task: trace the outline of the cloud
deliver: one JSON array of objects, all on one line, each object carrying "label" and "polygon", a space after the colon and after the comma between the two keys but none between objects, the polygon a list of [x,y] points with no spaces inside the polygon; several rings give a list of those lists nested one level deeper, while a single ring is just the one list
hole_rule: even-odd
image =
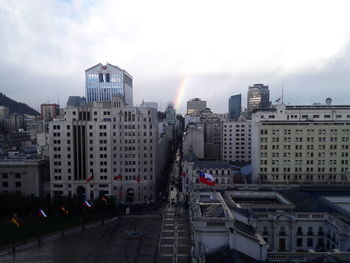
[{"label": "cloud", "polygon": [[[319,100],[321,95],[331,89],[338,94],[348,94],[343,81],[348,81],[345,70],[349,53],[341,50],[348,50],[350,16],[346,13],[350,6],[349,1],[301,1],[255,0],[239,1],[175,1],[153,0],[146,1],[112,0],[90,1],[77,0],[67,1],[42,0],[26,1],[10,1],[0,0],[0,35],[2,51],[0,63],[1,79],[0,89],[9,96],[26,102],[38,109],[42,102],[59,100],[64,105],[69,95],[84,95],[84,70],[100,62],[109,62],[127,70],[134,78],[134,101],[139,103],[143,99],[165,103],[174,99],[180,80],[185,76],[190,77],[184,98],[199,97],[207,100],[209,105],[214,111],[225,112],[228,97],[236,93],[242,93],[244,102],[247,88],[250,84],[263,82],[271,85],[271,92],[279,94],[282,80],[285,84],[285,96],[295,103]],[[181,112],[185,111],[183,102]],[[28,96],[28,90],[34,95]]]}]

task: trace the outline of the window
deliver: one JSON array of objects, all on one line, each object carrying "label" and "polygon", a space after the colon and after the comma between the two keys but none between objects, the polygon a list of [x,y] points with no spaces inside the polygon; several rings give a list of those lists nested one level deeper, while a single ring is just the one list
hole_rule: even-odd
[{"label": "window", "polygon": [[2,176],[2,178],[6,178],[4,179],[8,178],[8,174],[7,173],[3,173]]},{"label": "window", "polygon": [[303,246],[303,239],[301,238],[297,238],[297,246],[299,247]]},{"label": "window", "polygon": [[2,184],[3,187],[8,187],[8,182],[4,181]]},{"label": "window", "polygon": [[16,182],[15,185],[17,187],[21,187],[21,182]]},{"label": "window", "polygon": [[308,238],[307,241],[307,245],[308,247],[312,247],[313,245],[313,238]]}]

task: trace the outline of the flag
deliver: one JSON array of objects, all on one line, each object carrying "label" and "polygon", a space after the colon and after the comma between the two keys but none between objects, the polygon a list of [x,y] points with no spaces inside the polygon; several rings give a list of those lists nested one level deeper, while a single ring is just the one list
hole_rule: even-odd
[{"label": "flag", "polygon": [[20,223],[16,215],[13,215],[10,221],[18,227],[20,227]]},{"label": "flag", "polygon": [[69,212],[67,209],[66,210],[62,204],[61,209],[64,214],[68,214]]},{"label": "flag", "polygon": [[279,98],[274,101],[278,103],[279,103],[279,102],[281,99],[281,97],[279,97]]},{"label": "flag", "polygon": [[205,173],[201,171],[199,172],[200,182],[201,182],[206,184],[210,186],[215,186],[215,182],[214,177],[210,174]]},{"label": "flag", "polygon": [[38,215],[46,218],[47,216],[45,212],[41,209],[39,209],[39,211]]},{"label": "flag", "polygon": [[119,195],[121,198],[123,194],[122,191],[119,191]]},{"label": "flag", "polygon": [[89,182],[94,179],[94,176],[92,174],[91,176],[87,178],[86,182]]},{"label": "flag", "polygon": [[122,175],[120,174],[115,176],[114,176],[113,180],[115,180],[122,179]]},{"label": "flag", "polygon": [[102,195],[101,200],[105,202],[106,206],[107,204],[107,199],[104,195],[103,197]]},{"label": "flag", "polygon": [[88,201],[84,200],[83,203],[84,206],[90,208],[91,208],[91,205]]},{"label": "flag", "polygon": [[138,176],[137,175],[136,180],[139,184],[141,180],[141,178],[142,177]]},{"label": "flag", "polygon": [[184,177],[188,175],[184,172],[181,174],[181,176],[185,176]]}]

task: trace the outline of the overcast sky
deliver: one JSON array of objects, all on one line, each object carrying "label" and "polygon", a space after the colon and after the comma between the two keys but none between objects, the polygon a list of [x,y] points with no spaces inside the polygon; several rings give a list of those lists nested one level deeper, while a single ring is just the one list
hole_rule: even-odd
[{"label": "overcast sky", "polygon": [[280,96],[283,82],[285,101],[292,104],[309,104],[315,102],[323,102],[326,97],[331,97],[334,104],[350,104],[350,1],[294,0],[219,1],[189,0],[142,0],[138,1],[92,0],[30,0],[0,0],[0,91],[12,98],[26,103],[38,110],[41,103],[59,103],[64,107],[69,95],[85,95],[84,70],[98,63],[111,63],[128,71],[134,78],[134,101],[137,105],[142,101],[157,101],[163,107],[175,98],[177,89],[182,79],[188,77],[183,99],[179,109],[183,114],[188,98],[199,97],[207,101],[207,105],[215,112],[227,112],[227,101],[230,95],[242,93],[244,106],[248,86],[258,82],[270,85],[270,96],[272,101]]}]

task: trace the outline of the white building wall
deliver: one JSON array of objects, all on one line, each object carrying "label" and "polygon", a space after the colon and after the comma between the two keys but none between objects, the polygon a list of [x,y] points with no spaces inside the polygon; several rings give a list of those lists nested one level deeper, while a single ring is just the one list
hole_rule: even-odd
[{"label": "white building wall", "polygon": [[[87,104],[80,108],[65,108],[65,120],[50,123],[50,135],[51,189],[52,195],[77,195],[79,186],[85,188],[87,198],[97,198],[101,190],[108,195],[114,195],[119,201],[127,202],[133,192],[133,202],[155,201],[156,181],[159,175],[159,169],[157,165],[158,149],[158,126],[157,113],[155,109],[147,108],[125,107],[121,98],[116,98],[111,102]],[[122,174],[122,180],[113,180],[115,175]],[[80,120],[84,116],[88,116],[90,113],[90,120]],[[94,179],[88,183],[86,179],[93,175]],[[139,176],[141,182],[136,182]],[[80,134],[76,133],[80,128]],[[82,163],[85,157],[85,165]]]}]

